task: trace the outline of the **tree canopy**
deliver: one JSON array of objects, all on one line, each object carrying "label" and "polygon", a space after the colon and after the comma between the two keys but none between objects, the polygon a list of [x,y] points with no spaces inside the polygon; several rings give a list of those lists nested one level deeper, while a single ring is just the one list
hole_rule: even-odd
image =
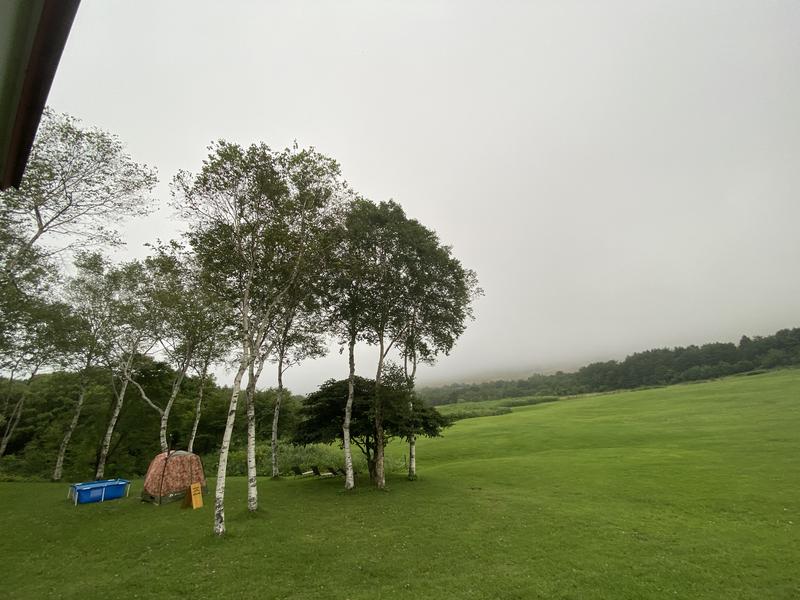
[{"label": "tree canopy", "polygon": [[[394,437],[406,439],[413,435],[432,437],[440,436],[444,428],[450,425],[450,421],[433,407],[420,403],[412,412],[409,408],[410,393],[398,368],[386,374],[381,392],[383,396],[382,404],[384,433],[383,440],[384,446]],[[327,380],[317,391],[307,395],[301,406],[298,423],[292,439],[294,443],[301,444],[343,442],[342,426],[349,382],[345,380]],[[352,416],[350,428],[351,439],[365,456],[371,472],[374,468],[378,442],[374,419],[376,385],[374,379],[355,377]]]}]

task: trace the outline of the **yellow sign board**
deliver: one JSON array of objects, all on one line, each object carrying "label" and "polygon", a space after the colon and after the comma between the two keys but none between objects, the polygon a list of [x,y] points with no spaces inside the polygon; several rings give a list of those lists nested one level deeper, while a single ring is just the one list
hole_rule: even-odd
[{"label": "yellow sign board", "polygon": [[190,505],[194,509],[203,508],[202,488],[200,483],[192,483],[190,489],[184,498],[183,507],[189,507]]}]

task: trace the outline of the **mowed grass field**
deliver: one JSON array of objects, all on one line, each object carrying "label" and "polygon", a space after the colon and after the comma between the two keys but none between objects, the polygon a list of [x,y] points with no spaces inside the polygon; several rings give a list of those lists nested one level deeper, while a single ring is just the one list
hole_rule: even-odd
[{"label": "mowed grass field", "polygon": [[130,499],[75,507],[66,502],[66,484],[0,483],[0,595],[5,598],[341,598],[532,598],[609,599],[678,598],[761,599],[800,598],[800,370],[787,371],[651,390],[579,398],[515,409],[512,414],[461,420],[442,438],[418,443],[419,479],[409,483],[398,473],[389,478],[390,492],[380,493],[365,485],[353,493],[342,493],[340,479],[287,479],[259,483],[261,509],[255,517],[246,513],[244,479],[232,478],[227,499],[228,537],[217,540],[211,533],[212,507],[185,511],[176,504],[157,507],[137,501],[142,482],[135,482]]}]

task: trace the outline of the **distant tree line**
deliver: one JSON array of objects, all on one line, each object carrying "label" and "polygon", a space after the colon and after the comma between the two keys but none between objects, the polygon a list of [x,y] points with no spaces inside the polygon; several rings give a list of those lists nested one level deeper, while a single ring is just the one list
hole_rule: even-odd
[{"label": "distant tree line", "polygon": [[739,343],[712,343],[682,347],[654,349],[635,353],[620,361],[593,362],[574,372],[557,372],[553,374],[535,374],[525,379],[513,380],[501,380],[470,384],[459,383],[435,388],[423,388],[417,393],[432,405],[436,405],[537,395],[546,396],[560,396],[657,386],[710,379],[733,374],[800,364],[800,328],[781,330],[770,336],[741,337]]},{"label": "distant tree line", "polygon": [[[51,477],[54,457],[74,416],[75,397],[83,384],[86,388],[82,414],[73,432],[73,439],[62,465],[64,480],[73,481],[92,479],[100,457],[100,447],[111,412],[110,398],[114,396],[110,378],[104,370],[98,369],[87,375],[85,384],[80,373],[62,371],[37,375],[30,381],[11,382],[6,378],[0,379],[0,387],[11,405],[25,395],[26,399],[14,436],[10,440],[0,466],[5,477]],[[159,435],[161,416],[144,402],[125,402],[120,412],[106,459],[106,472],[132,477],[143,475],[152,459],[161,449]],[[201,424],[193,441],[193,451],[208,458],[206,468],[212,469],[227,417],[227,402],[231,388],[217,385],[208,375],[204,383],[204,402]],[[186,449],[192,434],[197,400],[200,388],[200,376],[186,377],[173,404],[167,432],[167,443],[174,449]],[[137,380],[155,405],[164,406],[170,399],[175,372],[167,363],[144,358],[137,367]],[[255,392],[254,400],[259,410],[256,425],[257,439],[269,441],[271,435],[273,411],[278,390],[270,388]],[[284,390],[278,438],[287,439],[293,435],[302,398]],[[246,444],[246,423],[242,421],[233,433],[233,446],[242,447]]]}]

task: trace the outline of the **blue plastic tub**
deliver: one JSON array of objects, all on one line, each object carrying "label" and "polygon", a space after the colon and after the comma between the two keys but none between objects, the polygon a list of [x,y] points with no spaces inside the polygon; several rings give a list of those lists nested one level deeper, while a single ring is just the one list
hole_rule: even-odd
[{"label": "blue plastic tub", "polygon": [[70,486],[67,498],[73,500],[75,505],[79,504],[99,502],[120,498],[128,495],[130,484],[130,480],[118,479],[108,479],[74,484]]}]

